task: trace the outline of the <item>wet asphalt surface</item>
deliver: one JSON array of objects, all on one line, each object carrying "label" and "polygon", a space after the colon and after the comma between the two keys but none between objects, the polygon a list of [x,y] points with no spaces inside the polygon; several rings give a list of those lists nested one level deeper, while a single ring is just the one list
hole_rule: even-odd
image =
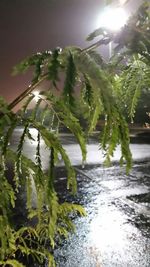
[{"label": "wet asphalt surface", "polygon": [[[125,174],[125,169],[117,166],[108,169],[104,169],[101,167],[88,168],[83,172],[87,175],[78,174],[78,192],[77,197],[73,199],[75,203],[83,204],[88,214],[88,216],[84,218],[77,218],[75,221],[77,229],[76,234],[70,236],[69,240],[65,241],[60,249],[59,247],[55,252],[60,267],[75,267],[79,266],[92,267],[105,266],[109,267],[114,266],[127,266],[132,267],[136,266],[143,267],[141,266],[150,267],[150,203],[137,203],[131,200],[130,197],[148,193],[150,184],[150,167],[149,163],[144,163],[140,164],[135,164],[129,176]],[[61,184],[63,184],[63,177],[61,177]],[[69,196],[67,200],[72,200]]]},{"label": "wet asphalt surface", "polygon": [[[87,212],[87,216],[83,218],[78,217],[74,219],[76,227],[76,233],[70,235],[68,240],[63,241],[61,245],[57,246],[54,254],[57,261],[57,267],[146,267],[150,267],[150,174],[150,146],[147,141],[143,142],[135,141],[131,144],[131,150],[133,154],[134,163],[129,175],[126,174],[125,167],[120,168],[117,163],[120,153],[118,146],[113,159],[114,166],[107,168],[102,168],[103,156],[99,149],[98,142],[94,139],[90,140],[88,147],[87,163],[83,169],[81,163],[81,154],[78,146],[71,135],[62,135],[61,138],[64,147],[71,158],[71,160],[76,169],[78,184],[78,191],[75,197],[70,196],[66,188],[66,175],[61,158],[57,170],[57,179],[55,185],[61,200],[73,201],[75,203],[82,204],[85,208]],[[36,141],[31,144],[27,139],[23,152],[33,160],[35,156]],[[41,148],[43,160],[43,169],[47,170],[49,150],[45,150],[44,143],[41,143]],[[18,138],[20,134],[20,130],[16,130],[12,140],[12,147],[16,147]]]}]

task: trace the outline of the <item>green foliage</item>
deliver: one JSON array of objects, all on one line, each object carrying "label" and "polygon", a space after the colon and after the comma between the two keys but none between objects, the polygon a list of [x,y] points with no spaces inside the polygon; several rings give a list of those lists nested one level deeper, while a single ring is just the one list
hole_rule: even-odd
[{"label": "green foliage", "polygon": [[76,67],[74,63],[73,56],[69,50],[69,55],[67,57],[66,75],[66,77],[65,79],[63,92],[65,103],[66,105],[70,105],[70,110],[74,105],[74,96],[73,98],[74,89],[76,82]]},{"label": "green foliage", "polygon": [[51,51],[46,51],[42,53],[38,53],[24,60],[20,63],[14,67],[13,72],[14,76],[15,75],[19,73],[23,73],[26,72],[32,65],[34,68],[34,72],[32,82],[33,84],[37,82],[42,74],[43,68],[44,65],[47,64],[47,60],[49,63],[49,60],[53,61],[52,55]]},{"label": "green foliage", "polygon": [[58,111],[58,113],[57,113],[60,119],[61,123],[62,123],[72,132],[79,144],[82,152],[82,158],[84,162],[86,159],[86,150],[85,135],[83,131],[81,126],[80,125],[78,120],[67,106],[60,100],[56,102],[56,106]]},{"label": "green foliage", "polygon": [[[130,18],[127,25],[118,33],[104,32],[104,29],[98,29],[88,36],[89,41],[96,37],[101,39],[94,44],[83,50],[75,47],[67,47],[62,50],[58,48],[51,52],[47,51],[29,57],[15,67],[15,72],[23,72],[34,68],[32,83],[28,88],[9,105],[0,97],[0,226],[0,266],[26,266],[31,259],[43,265],[47,258],[49,267],[55,266],[53,255],[56,241],[68,236],[69,232],[75,229],[71,214],[86,215],[84,208],[79,205],[65,202],[60,203],[55,186],[55,168],[57,168],[58,158],[60,154],[67,172],[67,189],[75,195],[77,188],[76,173],[62,144],[59,135],[60,127],[66,127],[75,137],[81,149],[83,161],[86,161],[86,143],[87,137],[95,128],[100,118],[105,118],[103,130],[99,135],[99,145],[105,156],[105,164],[110,165],[113,154],[117,146],[121,147],[120,165],[126,162],[127,172],[131,168],[132,160],[129,144],[129,133],[127,121],[128,116],[133,120],[138,103],[143,90],[149,90],[150,82],[150,31],[149,3],[144,3],[134,16]],[[113,56],[107,64],[94,48],[98,46],[109,43],[111,40],[117,44]],[[24,191],[26,220],[19,224],[15,224],[13,214],[22,191]],[[12,150],[9,146],[15,129],[21,123],[23,130],[19,138],[16,150]],[[41,154],[41,141],[49,152],[49,167],[47,171],[43,171],[43,164]],[[26,157],[24,151],[24,146],[27,141],[33,142],[35,149],[35,156],[32,160]],[[45,80],[49,85],[48,89],[40,92],[38,100],[35,104],[33,90]],[[82,115],[79,109],[81,105],[87,124],[87,128],[83,129],[78,117]],[[14,114],[11,109],[24,99],[19,112]],[[8,162],[12,167],[12,180],[7,175]],[[35,136],[31,130],[36,131]],[[58,83],[60,88],[58,94]]]},{"label": "green foliage", "polygon": [[48,62],[48,77],[51,81],[52,80],[53,85],[57,88],[57,84],[56,86],[57,81],[59,81],[59,77],[58,72],[59,74],[59,69],[61,66],[59,58],[59,54],[61,53],[61,49],[59,48],[57,48],[57,50],[56,48],[52,54],[52,57],[50,62]]},{"label": "green foliage", "polygon": [[92,86],[91,86],[90,82],[86,76],[85,74],[84,76],[85,80],[84,85],[85,85],[83,89],[84,89],[82,92],[83,94],[82,98],[83,96],[83,101],[85,101],[90,107],[92,106],[93,98]]},{"label": "green foliage", "polygon": [[143,57],[139,55],[135,56],[131,59],[126,68],[116,79],[116,82],[119,82],[120,98],[122,105],[126,111],[128,116],[130,117],[131,121],[133,121],[138,103],[142,92],[142,90],[148,89],[150,84],[149,74],[150,72],[150,67],[143,61]]}]

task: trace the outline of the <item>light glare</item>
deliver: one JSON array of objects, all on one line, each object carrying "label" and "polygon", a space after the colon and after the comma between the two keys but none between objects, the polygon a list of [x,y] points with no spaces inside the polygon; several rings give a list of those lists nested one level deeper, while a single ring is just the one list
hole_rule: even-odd
[{"label": "light glare", "polygon": [[39,92],[37,91],[35,91],[33,92],[34,96],[34,100],[37,102],[39,99]]},{"label": "light glare", "polygon": [[120,7],[116,8],[109,8],[105,9],[104,13],[102,14],[101,15],[98,21],[97,26],[99,27],[103,27],[107,29],[109,29],[115,31],[119,30],[120,28],[124,26],[127,20],[127,15],[125,11]]}]

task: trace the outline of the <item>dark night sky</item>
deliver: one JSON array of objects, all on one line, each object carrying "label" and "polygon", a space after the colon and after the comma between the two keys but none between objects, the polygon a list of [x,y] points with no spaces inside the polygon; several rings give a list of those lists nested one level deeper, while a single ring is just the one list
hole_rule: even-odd
[{"label": "dark night sky", "polygon": [[[104,2],[100,0],[0,0],[0,95],[4,96],[9,102],[15,98],[19,92],[23,91],[30,82],[30,75],[20,75],[16,77],[11,77],[11,71],[13,66],[26,57],[36,52],[55,48],[57,46],[63,47],[69,45],[74,45],[82,47],[89,45],[85,40],[86,36],[95,29],[96,24],[96,20],[100,12]],[[131,0],[132,9],[138,4],[140,0]]]}]

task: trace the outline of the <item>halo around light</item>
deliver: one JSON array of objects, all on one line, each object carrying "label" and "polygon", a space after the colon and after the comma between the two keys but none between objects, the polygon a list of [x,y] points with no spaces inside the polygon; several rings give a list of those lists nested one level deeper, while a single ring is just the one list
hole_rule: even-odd
[{"label": "halo around light", "polygon": [[127,20],[127,15],[124,9],[120,7],[116,8],[106,8],[104,12],[102,13],[98,19],[97,23],[97,27],[104,27],[113,31],[117,31],[124,26]]},{"label": "halo around light", "polygon": [[39,91],[35,91],[33,92],[34,96],[34,100],[37,102],[39,99]]}]

